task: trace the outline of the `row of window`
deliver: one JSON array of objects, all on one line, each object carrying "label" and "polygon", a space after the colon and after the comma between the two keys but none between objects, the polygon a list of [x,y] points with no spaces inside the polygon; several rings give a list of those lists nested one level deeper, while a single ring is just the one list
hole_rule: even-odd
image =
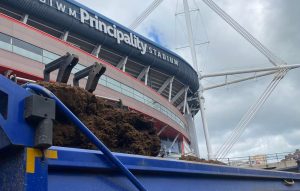
[{"label": "row of window", "polygon": [[102,85],[112,89],[121,93],[127,96],[137,100],[159,111],[167,116],[173,120],[183,128],[185,128],[184,124],[180,119],[180,118],[175,115],[175,114],[165,107],[159,103],[145,95],[138,91],[126,85],[107,76],[104,75],[100,77],[99,83]]},{"label": "row of window", "polygon": [[[56,59],[60,57],[60,55],[55,54],[43,49],[23,41],[4,34],[0,32],[0,49],[6,50],[42,63],[47,64]],[[185,128],[184,123],[175,114],[165,107],[159,103],[138,91],[124,84],[109,77],[105,75],[102,75],[99,81],[99,84],[119,92],[127,96],[137,100],[159,111],[170,118],[178,124],[183,128]],[[85,68],[86,67],[80,64],[77,64],[72,71],[73,74]]]}]

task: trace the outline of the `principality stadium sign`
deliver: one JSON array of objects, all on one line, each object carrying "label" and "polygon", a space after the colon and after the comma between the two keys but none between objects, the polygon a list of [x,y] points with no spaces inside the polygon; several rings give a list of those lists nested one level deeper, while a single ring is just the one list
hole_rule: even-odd
[{"label": "principality stadium sign", "polygon": [[139,50],[142,55],[147,53],[155,56],[158,58],[166,61],[173,64],[178,65],[178,60],[162,51],[148,44],[137,36],[131,32],[125,32],[124,30],[120,30],[115,24],[110,24],[102,20],[96,15],[90,13],[86,10],[82,8],[76,9],[61,1],[57,0],[37,0],[41,3],[47,4],[49,6],[78,20],[83,24],[90,25],[88,26],[111,37],[115,39],[118,44],[124,43]]}]

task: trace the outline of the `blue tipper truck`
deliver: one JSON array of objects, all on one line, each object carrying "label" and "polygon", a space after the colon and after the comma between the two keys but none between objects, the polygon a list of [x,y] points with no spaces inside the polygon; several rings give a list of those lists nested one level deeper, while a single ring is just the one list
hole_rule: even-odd
[{"label": "blue tipper truck", "polygon": [[[300,174],[266,170],[258,170],[180,161],[110,152],[101,141],[95,137],[83,123],[65,107],[63,103],[50,92],[44,88],[35,84],[26,84],[21,86],[0,75],[0,191],[10,190],[15,191],[62,191],[66,190],[77,191],[101,190],[106,191],[114,190],[121,191],[147,190],[152,191],[201,191],[218,190],[225,191],[229,190],[256,191],[300,190]],[[70,121],[96,145],[99,151],[52,146],[52,125],[56,110],[61,110]]]}]

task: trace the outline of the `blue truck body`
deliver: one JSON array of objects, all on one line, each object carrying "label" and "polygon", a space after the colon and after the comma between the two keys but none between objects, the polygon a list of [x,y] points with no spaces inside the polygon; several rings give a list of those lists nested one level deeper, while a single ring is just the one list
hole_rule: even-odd
[{"label": "blue truck body", "polygon": [[138,187],[120,167],[118,163],[114,163],[112,159],[106,152],[100,151],[71,148],[59,147],[52,146],[46,150],[41,150],[34,147],[34,138],[35,130],[24,120],[24,99],[33,93],[0,75],[0,178],[0,191],[12,190],[23,191],[53,191],[70,190],[74,191],[81,190],[102,190],[107,191],[111,190],[124,191],[144,190],[163,191],[169,190],[173,191],[216,190],[228,191],[226,190],[259,191],[300,190],[300,174],[287,172],[228,167],[229,166],[216,165],[182,161],[159,158],[117,153],[111,153],[126,169],[128,169],[143,187]]}]

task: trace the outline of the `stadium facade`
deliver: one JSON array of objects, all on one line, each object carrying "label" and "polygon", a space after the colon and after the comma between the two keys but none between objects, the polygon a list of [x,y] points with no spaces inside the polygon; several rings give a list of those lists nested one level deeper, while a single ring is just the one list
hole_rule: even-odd
[{"label": "stadium facade", "polygon": [[[196,148],[193,117],[198,111],[198,93],[199,85],[197,72],[181,57],[169,50],[123,26],[73,0],[1,0],[0,5],[0,73],[10,69],[19,77],[40,81],[43,77],[43,72],[45,65],[69,52],[78,55],[80,64],[75,65],[72,74],[97,62],[104,64],[107,69],[100,79],[95,94],[108,99],[117,100],[121,99],[123,104],[136,111],[153,121],[164,147],[175,153],[182,153],[189,152],[191,143]],[[50,77],[55,78],[55,73]]]}]

